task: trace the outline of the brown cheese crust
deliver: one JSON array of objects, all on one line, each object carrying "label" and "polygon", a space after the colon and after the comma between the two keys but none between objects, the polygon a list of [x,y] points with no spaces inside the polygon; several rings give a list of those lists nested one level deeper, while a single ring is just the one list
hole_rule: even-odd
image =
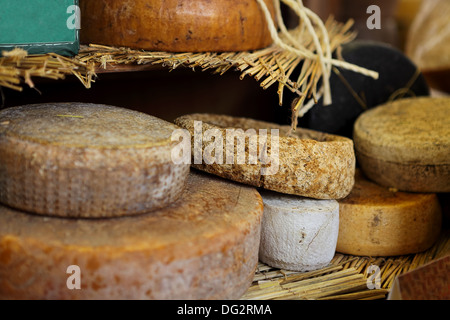
[{"label": "brown cheese crust", "polygon": [[442,223],[442,212],[436,194],[431,194],[396,192],[380,186],[370,181],[358,170],[356,176],[356,182],[351,194],[343,200],[339,200],[340,212],[340,217],[338,241],[336,250],[341,253],[362,256],[392,256],[418,253],[428,249],[433,245],[439,236]]},{"label": "brown cheese crust", "polygon": [[[82,43],[88,44],[93,43],[114,46],[122,46],[153,51],[186,52],[194,52],[211,51],[215,52],[228,51],[242,51],[260,49],[268,46],[273,42],[263,13],[256,0],[180,0],[136,0],[132,1],[118,0],[81,0],[80,5],[83,16],[80,34]],[[265,0],[266,4],[274,16],[274,10],[273,1]]]},{"label": "brown cheese crust", "polygon": [[[195,140],[195,121],[201,121],[203,134],[210,129],[220,130],[223,138],[227,141],[227,129],[242,129],[244,133],[249,129],[253,129],[260,143],[262,138],[260,129],[266,129],[268,134],[266,148],[268,157],[275,156],[276,152],[272,145],[271,129],[279,130],[278,156],[279,162],[276,166],[273,161],[269,164],[269,159],[264,159],[260,152],[264,151],[262,146],[258,147],[258,158],[255,164],[250,161],[249,138],[245,139],[245,161],[238,162],[238,155],[237,141],[234,156],[234,163],[227,163],[226,158],[226,148],[224,148],[224,154],[222,163],[207,164],[204,160],[201,164],[196,164],[194,158],[191,165],[196,168],[231,180],[282,193],[302,196],[317,199],[340,199],[346,197],[350,192],[354,184],[355,158],[352,139],[299,128],[293,135],[289,135],[290,127],[244,118],[233,117],[224,115],[202,114],[193,114],[180,117],[175,120],[176,124],[188,130]],[[204,151],[211,142],[204,138],[202,147]],[[195,155],[195,146],[192,142],[193,156]],[[262,168],[269,169],[264,174]],[[223,147],[229,142],[224,141]],[[278,170],[271,171],[271,167]]]},{"label": "brown cheese crust", "polygon": [[416,192],[450,192],[450,99],[425,97],[404,99],[389,103],[370,110],[362,114],[355,123],[354,136],[355,149],[358,161],[367,177],[383,186],[396,188],[403,191]]},{"label": "brown cheese crust", "polygon": [[[255,189],[201,173],[192,172],[188,179],[186,191],[178,201],[162,209],[140,216],[104,219],[66,219],[25,214],[5,207],[0,207],[0,299],[238,299],[250,287],[257,264],[260,235],[260,223],[263,211],[262,198]],[[78,265],[81,271],[81,290],[69,290],[66,284],[69,275],[65,271],[69,265]]]},{"label": "brown cheese crust", "polygon": [[0,113],[0,202],[18,209],[45,215],[67,217],[111,217],[143,213],[166,205],[178,199],[183,189],[189,170],[189,165],[175,165],[171,159],[172,140],[171,133],[178,128],[174,125],[146,114],[111,106],[77,103],[61,103],[56,104],[30,105],[6,109]]}]

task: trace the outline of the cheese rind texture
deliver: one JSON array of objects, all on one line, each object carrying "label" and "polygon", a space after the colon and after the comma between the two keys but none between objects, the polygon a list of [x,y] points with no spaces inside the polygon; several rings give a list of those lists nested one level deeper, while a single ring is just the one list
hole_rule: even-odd
[{"label": "cheese rind texture", "polygon": [[[257,264],[263,206],[261,197],[255,189],[201,174],[192,173],[187,182],[187,190],[178,201],[162,209],[138,216],[103,219],[71,219],[41,216],[24,213],[5,207],[0,207],[0,299],[149,299],[193,300],[202,299],[237,299],[246,292],[252,281]],[[79,265],[81,290],[70,290],[67,286],[67,281],[71,275],[65,272],[70,265]]]},{"label": "cheese rind texture", "polygon": [[[182,52],[206,52],[243,51],[259,49],[269,46],[273,42],[264,13],[256,1],[250,0],[143,0],[124,1],[120,0],[104,0],[84,1],[79,4],[83,13],[83,28],[79,31],[82,44],[89,44],[93,43],[121,47],[125,47],[155,51]],[[265,0],[266,6],[275,18],[275,7],[273,1]]]},{"label": "cheese rind texture", "polygon": [[[191,114],[176,118],[175,123],[184,129],[188,130],[193,138],[192,147],[193,162],[191,167],[231,180],[280,193],[318,199],[334,200],[346,197],[350,192],[354,184],[355,160],[353,141],[347,138],[306,129],[298,129],[291,134],[291,127],[247,118],[213,114]],[[196,162],[195,155],[198,151],[208,154],[212,144],[206,133],[215,131],[217,138],[213,141],[224,146],[218,152],[223,153],[222,161],[214,161],[210,163],[203,161]]]},{"label": "cheese rind texture", "polygon": [[328,265],[334,256],[336,247],[339,227],[339,206],[336,200],[316,200],[268,192],[262,192],[264,207],[264,212],[261,230],[261,242],[259,256],[260,261],[276,268],[295,271],[310,271],[320,269]]},{"label": "cheese rind texture", "polygon": [[139,214],[163,207],[178,199],[183,190],[189,171],[189,164],[173,164],[171,153],[174,144],[171,140],[171,135],[178,127],[168,122],[146,114],[122,108],[103,105],[79,103],[56,103],[50,104],[29,105],[5,109],[0,114],[0,202],[23,211],[52,216],[80,218],[92,218],[113,217]]},{"label": "cheese rind texture", "polygon": [[438,98],[423,97],[397,100],[380,106],[365,112],[355,121],[354,138],[356,156],[361,168],[368,178],[383,186],[395,188],[407,192],[438,193],[450,192],[450,99],[446,97]]},{"label": "cheese rind texture", "polygon": [[380,186],[367,179],[361,172],[357,172],[355,186],[351,194],[343,200],[339,200],[340,208],[340,224],[337,251],[341,253],[360,256],[392,256],[414,254],[429,249],[439,237],[442,223],[442,211],[436,194],[410,193],[393,191],[388,188]]}]

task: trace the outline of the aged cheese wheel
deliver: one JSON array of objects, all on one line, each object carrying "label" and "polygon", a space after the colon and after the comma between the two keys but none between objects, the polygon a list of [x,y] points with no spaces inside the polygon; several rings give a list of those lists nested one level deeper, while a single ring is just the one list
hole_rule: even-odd
[{"label": "aged cheese wheel", "polygon": [[[0,299],[162,299],[237,299],[250,287],[258,261],[258,251],[260,240],[260,227],[263,210],[262,198],[255,189],[201,173],[193,172],[188,178],[186,191],[178,201],[162,209],[138,216],[103,219],[69,219],[54,217],[44,217],[15,211],[6,207],[0,207]],[[65,273],[69,266],[77,266],[81,289],[70,290],[67,285],[77,285],[76,272]]]},{"label": "aged cheese wheel", "polygon": [[[94,1],[82,0],[79,5],[83,14],[80,35],[82,44],[94,43],[115,46],[121,46],[156,51],[182,52],[223,51],[241,51],[259,49],[269,46],[272,41],[264,14],[256,0],[160,0],[136,0],[132,1],[116,0],[98,0]],[[266,4],[274,17],[274,3],[270,0],[265,0]]]},{"label": "aged cheese wheel", "polygon": [[316,200],[266,191],[260,193],[264,203],[264,212],[261,229],[261,240],[259,256],[260,261],[272,267],[300,272],[321,269],[330,263],[335,254],[339,227],[339,203],[335,200]]},{"label": "aged cheese wheel", "polygon": [[165,206],[179,198],[189,171],[189,165],[172,163],[171,151],[173,146],[171,139],[172,132],[177,129],[175,125],[146,114],[111,106],[77,103],[28,105],[6,109],[0,112],[0,202],[21,210],[45,215],[67,217],[112,217],[142,213]]},{"label": "aged cheese wheel", "polygon": [[403,99],[374,108],[362,114],[355,123],[354,140],[357,159],[367,177],[383,186],[396,188],[402,191],[413,192],[426,192],[437,193],[450,191],[450,98],[432,98],[424,97],[418,98]]},{"label": "aged cheese wheel", "polygon": [[336,250],[341,253],[362,256],[391,256],[413,254],[426,250],[432,246],[439,236],[442,223],[442,212],[436,194],[426,193],[413,193],[399,192],[376,184],[366,178],[361,172],[357,170],[355,187],[347,198],[339,200],[340,212],[340,220],[338,241]]},{"label": "aged cheese wheel", "polygon": [[[224,115],[202,114],[193,114],[176,118],[175,123],[188,130],[192,137],[192,167],[235,181],[278,192],[318,199],[337,199],[346,197],[350,192],[354,183],[355,158],[353,146],[353,141],[347,138],[299,128],[294,134],[290,134],[290,126],[285,126],[244,118],[233,117]],[[204,158],[195,157],[200,153]],[[209,154],[214,155],[210,160]],[[218,155],[223,155],[221,160]]]}]

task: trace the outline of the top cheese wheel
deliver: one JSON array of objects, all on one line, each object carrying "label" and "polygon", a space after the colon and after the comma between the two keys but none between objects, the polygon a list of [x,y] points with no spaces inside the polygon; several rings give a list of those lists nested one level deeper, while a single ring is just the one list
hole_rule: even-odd
[{"label": "top cheese wheel", "polygon": [[[132,1],[116,0],[98,0],[94,1],[82,0],[80,5],[83,16],[80,34],[82,43],[94,43],[115,46],[123,46],[154,51],[184,52],[221,51],[241,51],[259,49],[269,46],[272,42],[265,16],[256,0],[195,0],[136,0]],[[266,4],[274,17],[274,3],[270,0],[265,0]]]},{"label": "top cheese wheel", "polygon": [[[180,117],[175,120],[176,124],[189,131],[192,137],[193,167],[231,180],[282,193],[317,199],[338,199],[346,197],[350,192],[354,184],[355,158],[353,141],[347,138],[306,129],[298,129],[295,133],[290,133],[291,127],[246,118],[209,114],[192,114]],[[198,154],[204,157],[199,159]]]},{"label": "top cheese wheel", "polygon": [[22,210],[40,214],[64,217],[111,217],[142,213],[164,206],[176,200],[182,192],[190,167],[182,164],[176,165],[171,160],[172,143],[171,138],[172,132],[177,129],[175,125],[146,114],[112,106],[77,103],[28,105],[6,109],[0,113],[0,202]]},{"label": "top cheese wheel", "polygon": [[386,187],[393,187],[403,191],[416,192],[450,192],[450,98],[433,98],[425,97],[404,99],[383,105],[363,113],[355,123],[354,140],[357,158],[365,174],[372,180]]}]

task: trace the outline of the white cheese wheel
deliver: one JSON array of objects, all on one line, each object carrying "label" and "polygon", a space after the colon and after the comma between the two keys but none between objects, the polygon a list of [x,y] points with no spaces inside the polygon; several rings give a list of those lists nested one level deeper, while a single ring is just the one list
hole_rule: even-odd
[{"label": "white cheese wheel", "polygon": [[337,242],[339,226],[339,203],[335,200],[316,200],[293,196],[280,194],[264,190],[261,194],[264,204],[264,212],[261,230],[261,240],[259,256],[260,261],[276,268],[295,271],[310,271],[323,268],[328,265],[334,256]]},{"label": "white cheese wheel", "polygon": [[337,251],[346,254],[361,256],[391,256],[413,254],[426,250],[432,246],[439,237],[442,223],[442,212],[436,194],[412,193],[401,192],[377,185],[366,178],[359,170],[356,175],[356,183],[350,195],[343,200],[339,200],[340,208],[340,224]]},{"label": "white cheese wheel", "polygon": [[178,128],[176,125],[146,114],[122,108],[103,105],[79,103],[55,103],[51,104],[25,105],[6,109],[0,112],[0,202],[21,210],[44,215],[65,217],[86,218],[112,217],[144,213],[167,205],[178,199],[182,192],[189,172],[189,165],[173,163],[171,153],[175,142],[171,141],[172,132]]},{"label": "white cheese wheel", "polygon": [[[178,201],[162,209],[136,216],[102,219],[70,219],[54,217],[47,217],[19,212],[0,205],[0,299],[56,299],[60,300],[79,299],[88,300],[121,299],[175,299],[179,300],[202,299],[239,299],[248,289],[252,282],[258,261],[258,251],[260,240],[260,229],[263,207],[261,197],[255,189],[203,174],[192,173],[188,178],[186,190]],[[79,266],[79,272],[66,273],[69,266]],[[77,282],[77,274],[79,278],[80,289],[72,288]]]}]

